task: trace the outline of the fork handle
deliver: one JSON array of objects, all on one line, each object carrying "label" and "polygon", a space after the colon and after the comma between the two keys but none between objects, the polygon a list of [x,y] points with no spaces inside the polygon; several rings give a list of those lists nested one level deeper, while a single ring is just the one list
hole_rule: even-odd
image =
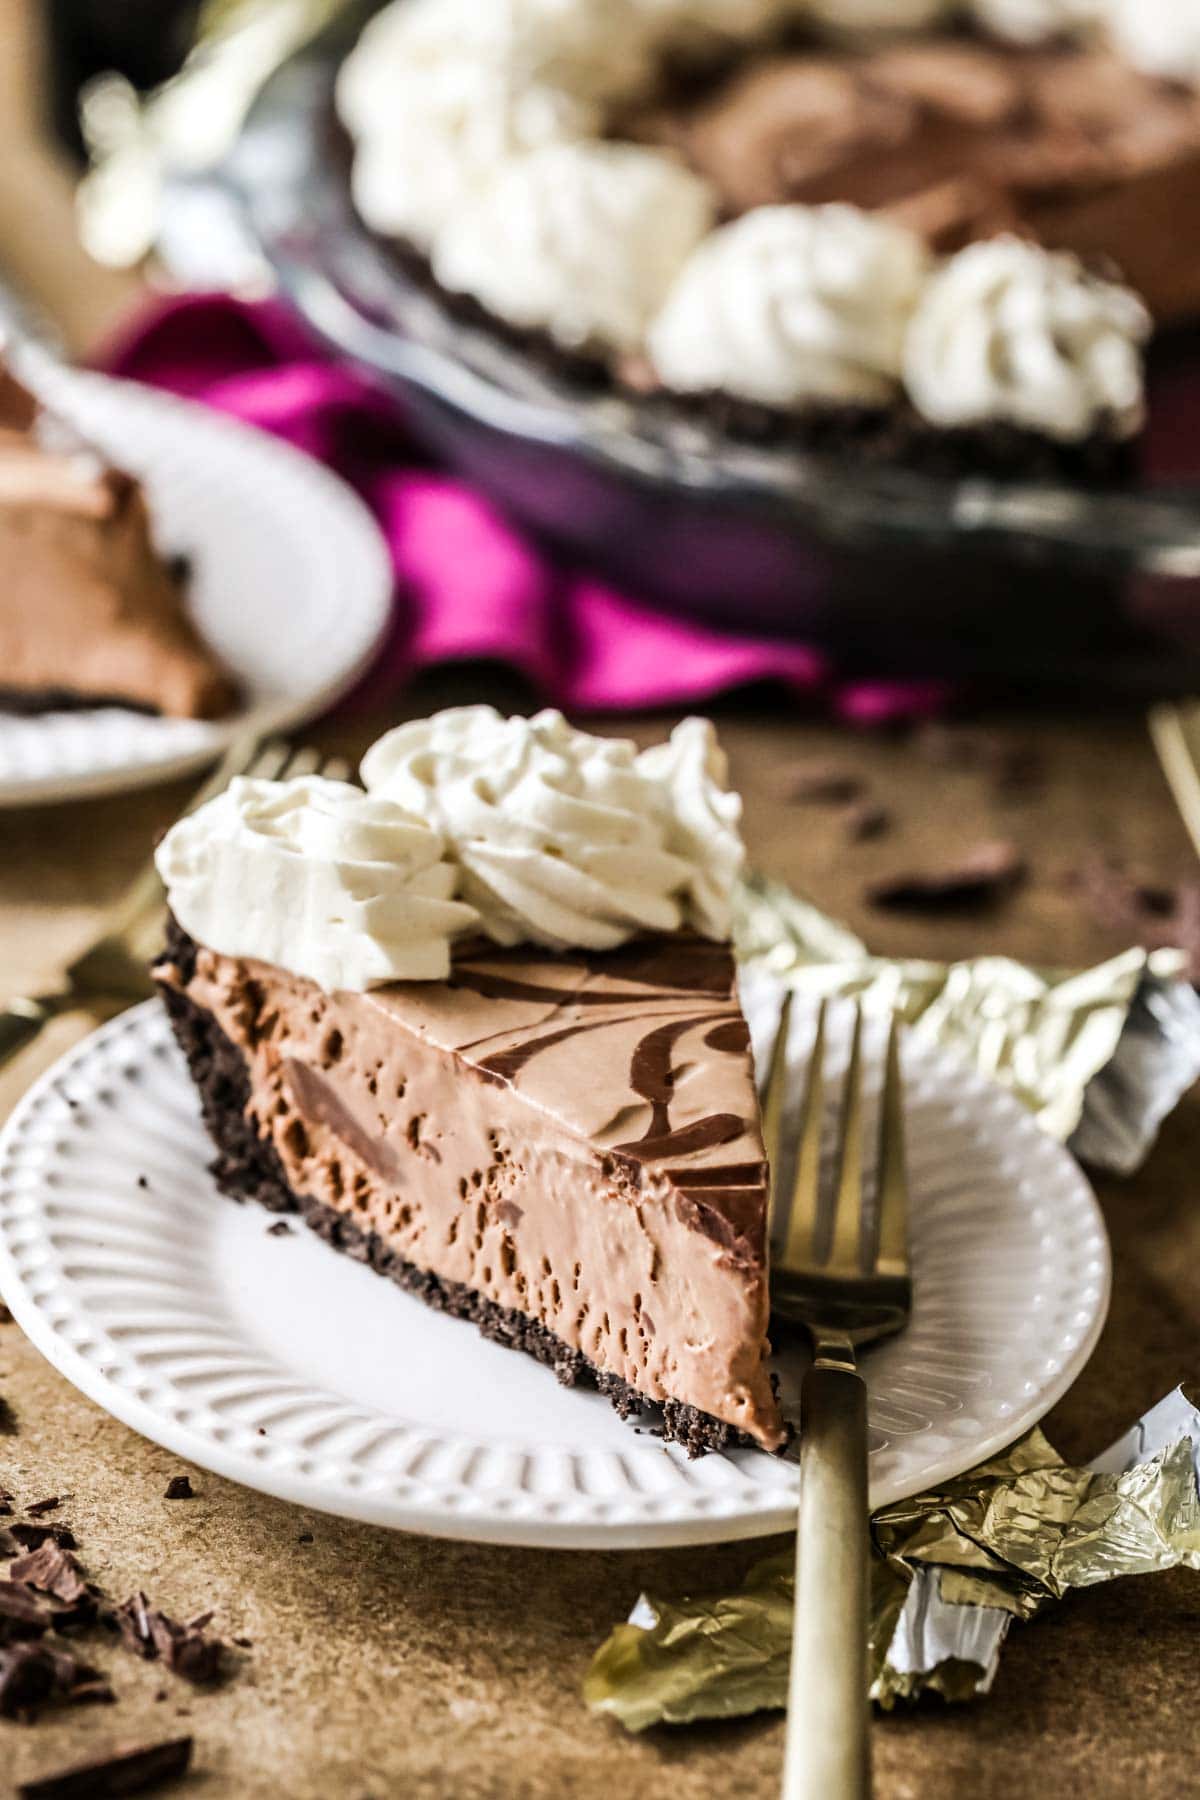
[{"label": "fork handle", "polygon": [[46,1024],[64,1010],[65,995],[45,995],[37,997],[14,999],[0,1011],[0,1071],[35,1039]]},{"label": "fork handle", "polygon": [[871,1789],[868,1684],[868,1534],[866,1392],[861,1378],[849,1368],[823,1366],[819,1357],[804,1379],[801,1400],[800,1492],[796,1546],[796,1579],[783,1800],[865,1800]]}]

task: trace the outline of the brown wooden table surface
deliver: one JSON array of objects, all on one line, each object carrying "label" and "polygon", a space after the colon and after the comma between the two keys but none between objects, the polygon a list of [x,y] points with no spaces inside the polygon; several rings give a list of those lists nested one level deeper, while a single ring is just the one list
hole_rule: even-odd
[{"label": "brown wooden table surface", "polygon": [[[16,1419],[0,1453],[0,1481],[24,1500],[64,1492],[88,1570],[115,1595],[141,1586],[176,1617],[214,1606],[221,1630],[253,1640],[236,1678],[214,1693],[196,1692],[119,1652],[106,1653],[120,1703],[1,1727],[8,1776],[28,1777],[115,1741],[196,1733],[196,1772],[184,1788],[219,1800],[284,1795],[300,1800],[382,1800],[382,1796],[608,1796],[625,1791],[699,1797],[773,1795],[779,1776],[783,1729],[777,1717],[633,1739],[583,1711],[577,1690],[592,1651],[645,1585],[667,1594],[734,1581],[764,1545],[619,1555],[500,1549],[404,1536],[300,1511],[194,1470],[195,1500],[167,1504],[162,1492],[180,1461],[119,1425],[56,1376],[10,1324],[0,1328],[0,1388]],[[986,949],[1053,964],[1085,965],[1125,946],[1088,918],[1064,879],[1098,845],[1169,879],[1193,864],[1138,719],[1006,724],[999,729],[1042,753],[1045,785],[1021,797],[999,797],[982,774],[934,767],[910,742],[857,738],[747,705],[721,713],[755,864],[806,888],[884,951],[946,956]],[[886,1800],[956,1800],[959,1795],[1180,1795],[1200,1788],[1196,1695],[1200,1577],[1179,1572],[1084,1591],[1010,1637],[993,1694],[965,1709],[928,1705],[875,1722],[877,1792]],[[1177,1112],[1141,1175],[1099,1185],[1116,1259],[1112,1315],[1091,1365],[1047,1421],[1052,1440],[1072,1458],[1094,1454],[1180,1379],[1200,1376],[1200,1225],[1196,1155],[1200,1108],[1192,1099]],[[98,908],[114,897],[187,793],[179,786],[75,806],[0,815],[0,989],[28,991],[84,939]],[[868,878],[997,835],[1013,837],[1029,855],[1029,883],[990,913],[935,921],[874,913],[861,900]],[[850,846],[836,811],[781,801],[788,764],[827,755],[858,768],[896,818],[891,836]],[[0,1111],[81,1026],[64,1020],[0,1087]],[[389,721],[375,716],[318,735],[354,751]],[[641,739],[658,736],[667,720],[636,725]],[[417,711],[445,697],[428,690]]]}]

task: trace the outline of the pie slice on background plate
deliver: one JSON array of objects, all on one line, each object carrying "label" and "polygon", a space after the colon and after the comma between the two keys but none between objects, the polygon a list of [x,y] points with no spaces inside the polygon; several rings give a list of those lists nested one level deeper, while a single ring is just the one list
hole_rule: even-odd
[{"label": "pie slice on background plate", "polygon": [[0,707],[27,712],[111,703],[183,718],[216,719],[233,709],[237,696],[235,680],[201,639],[188,613],[182,576],[155,548],[144,491],[134,478],[110,465],[64,418],[44,408],[35,396],[0,362],[0,564],[5,574],[0,596]]}]

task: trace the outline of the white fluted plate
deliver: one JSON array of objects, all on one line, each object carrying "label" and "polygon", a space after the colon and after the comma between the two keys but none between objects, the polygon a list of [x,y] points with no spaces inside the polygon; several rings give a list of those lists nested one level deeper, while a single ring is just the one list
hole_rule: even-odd
[{"label": "white fluted plate", "polygon": [[62,367],[39,358],[28,371],[39,391],[118,464],[143,480],[159,548],[189,558],[188,601],[200,630],[237,676],[244,699],[234,714],[215,722],[157,717],[111,706],[19,716],[0,712],[0,807],[56,802],[123,790],[177,777],[217,759],[239,733],[289,731],[328,710],[367,669],[388,627],[393,577],[387,546],[367,507],[341,479],[299,450],[211,409],[138,384]]},{"label": "white fluted plate", "polygon": [[[59,1371],[117,1418],[202,1467],[282,1498],[381,1525],[448,1536],[559,1547],[635,1547],[747,1537],[788,1528],[796,1489],[795,1464],[753,1450],[697,1459],[620,1420],[596,1393],[561,1389],[543,1366],[481,1338],[472,1325],[440,1315],[294,1224],[290,1235],[269,1236],[267,1214],[219,1196],[206,1169],[211,1153],[196,1098],[157,1001],[107,1024],[49,1071],[27,1095],[0,1138],[0,1290],[24,1331]],[[916,1307],[907,1333],[869,1354],[871,1499],[876,1506],[966,1469],[1020,1435],[1066,1389],[1090,1355],[1106,1311],[1110,1272],[1107,1239],[1095,1200],[1074,1161],[1006,1094],[943,1053],[910,1040],[905,1048]]]}]

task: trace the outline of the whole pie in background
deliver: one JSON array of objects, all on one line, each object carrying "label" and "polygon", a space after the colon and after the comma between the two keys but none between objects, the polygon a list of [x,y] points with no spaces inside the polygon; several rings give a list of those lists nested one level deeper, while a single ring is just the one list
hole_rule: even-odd
[{"label": "whole pie in background", "polygon": [[1067,473],[1105,479],[1129,472],[1144,416],[1144,354],[1153,330],[1200,310],[1200,247],[1179,222],[1200,214],[1200,27],[1191,8],[1129,0],[908,0],[457,0],[396,0],[371,21],[340,71],[336,105],[353,148],[352,191],[361,218],[447,298],[576,375],[707,415],[730,433],[951,472]]}]

